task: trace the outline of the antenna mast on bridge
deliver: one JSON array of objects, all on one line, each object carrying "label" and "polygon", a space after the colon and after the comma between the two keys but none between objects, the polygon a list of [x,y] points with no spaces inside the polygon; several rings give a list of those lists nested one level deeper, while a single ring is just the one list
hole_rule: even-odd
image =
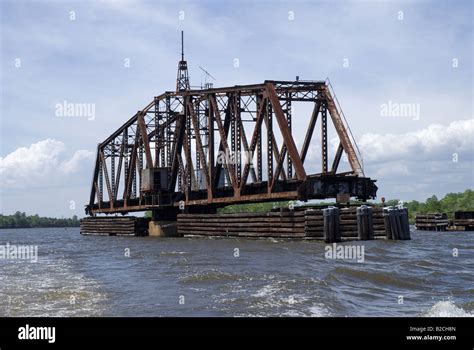
[{"label": "antenna mast on bridge", "polygon": [[187,61],[184,60],[184,33],[185,32],[181,31],[181,60],[179,61],[178,68],[177,79],[176,88],[176,92],[188,90],[190,89],[189,76],[188,74]]}]

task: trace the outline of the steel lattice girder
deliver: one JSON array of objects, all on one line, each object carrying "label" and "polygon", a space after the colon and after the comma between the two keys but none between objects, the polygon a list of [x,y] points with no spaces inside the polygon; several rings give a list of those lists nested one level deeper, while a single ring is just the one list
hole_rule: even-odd
[{"label": "steel lattice girder", "polygon": [[[321,81],[266,81],[262,84],[207,89],[167,92],[157,97],[98,146],[89,204],[86,208],[87,214],[138,211],[178,205],[181,200],[186,205],[221,205],[244,202],[293,199],[332,198],[342,193],[363,199],[374,198],[376,193],[375,181],[365,177],[353,138],[333,99],[329,85]],[[304,141],[299,151],[291,131],[292,115],[291,105],[296,102],[312,103],[314,107],[309,119]],[[321,173],[308,175],[304,164],[319,114],[322,120],[321,137],[322,160]],[[167,169],[167,187],[153,192],[142,191],[142,169]],[[330,169],[328,171],[327,114],[328,111],[340,142]],[[347,156],[352,171],[336,174],[343,151]]]}]

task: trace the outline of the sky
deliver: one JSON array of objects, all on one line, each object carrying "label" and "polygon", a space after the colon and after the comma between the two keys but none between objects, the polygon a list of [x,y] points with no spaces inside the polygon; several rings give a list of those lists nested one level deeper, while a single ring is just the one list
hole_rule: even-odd
[{"label": "sky", "polygon": [[[266,80],[293,80],[297,76],[305,80],[322,80],[329,77],[361,151],[366,175],[377,180],[379,199],[424,200],[434,194],[438,196],[474,188],[473,55],[473,1],[134,1],[49,1],[1,0],[0,5],[1,16],[0,77],[0,213],[11,214],[19,210],[26,213],[61,217],[82,216],[89,196],[96,146],[161,92],[174,90],[177,65],[180,55],[180,30],[185,32],[185,53],[192,85],[199,86],[206,80],[199,66],[208,70],[215,77],[214,86],[260,83]],[[58,106],[65,103],[93,105],[93,113],[79,118],[58,114]],[[307,113],[297,109],[293,117],[295,139],[299,142],[304,136]],[[307,167],[315,170],[320,147],[316,143],[311,146]]]}]

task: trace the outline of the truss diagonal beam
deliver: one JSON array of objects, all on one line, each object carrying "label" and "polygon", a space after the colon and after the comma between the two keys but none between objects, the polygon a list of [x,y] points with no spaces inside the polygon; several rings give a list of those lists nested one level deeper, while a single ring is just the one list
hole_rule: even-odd
[{"label": "truss diagonal beam", "polygon": [[267,86],[268,95],[275,113],[276,118],[280,128],[281,133],[293,165],[298,179],[304,181],[306,178],[306,173],[302,162],[300,158],[297,150],[296,145],[290,131],[282,109],[277,95],[273,84],[267,82],[266,86]]}]

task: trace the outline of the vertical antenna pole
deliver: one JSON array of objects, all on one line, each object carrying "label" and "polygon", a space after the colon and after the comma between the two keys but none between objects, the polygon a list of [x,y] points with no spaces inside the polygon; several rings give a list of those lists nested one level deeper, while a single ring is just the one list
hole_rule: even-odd
[{"label": "vertical antenna pole", "polygon": [[182,54],[181,61],[184,61],[184,33],[185,32],[181,31],[181,42]]}]

